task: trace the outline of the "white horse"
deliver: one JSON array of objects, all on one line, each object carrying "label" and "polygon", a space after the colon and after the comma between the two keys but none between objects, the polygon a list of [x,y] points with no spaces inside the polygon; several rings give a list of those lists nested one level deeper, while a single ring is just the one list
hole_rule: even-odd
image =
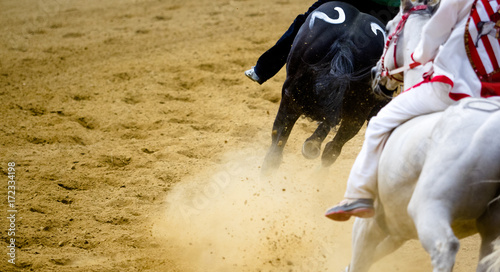
[{"label": "white horse", "polygon": [[[468,98],[442,112],[435,113],[414,118],[394,130],[386,144],[380,160],[378,179],[378,192],[375,217],[367,219],[356,218],[353,229],[353,253],[348,272],[368,271],[374,262],[394,251],[410,239],[419,239],[423,247],[430,255],[434,272],[452,271],[459,246],[459,239],[478,233],[481,237],[480,262],[477,267],[477,271],[488,272],[500,270],[497,258],[500,254],[499,246],[494,247],[493,243],[500,235],[500,137],[500,104],[490,99],[476,99]],[[403,0],[400,14],[388,26],[389,34],[405,16],[409,16],[403,33],[399,35],[397,48],[391,43],[379,65],[392,69],[396,60],[400,68],[411,62],[409,55],[416,46],[425,23],[432,15],[424,10],[409,14],[412,3],[408,0]],[[411,69],[403,74],[405,85],[411,86],[421,79],[423,69]],[[382,82],[395,86],[391,79],[381,78]]]}]

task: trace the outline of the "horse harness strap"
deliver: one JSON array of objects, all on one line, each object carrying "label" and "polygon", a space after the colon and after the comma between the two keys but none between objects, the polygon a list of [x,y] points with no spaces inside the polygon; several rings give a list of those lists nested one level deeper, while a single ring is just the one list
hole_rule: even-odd
[{"label": "horse harness strap", "polygon": [[[390,78],[399,82],[403,82],[403,81],[392,76],[393,74],[397,74],[405,71],[414,67],[415,66],[406,66],[399,68],[397,64],[396,56],[397,50],[397,43],[399,36],[402,32],[407,21],[412,12],[416,11],[421,10],[427,9],[427,5],[419,5],[421,6],[416,6],[410,9],[409,11],[402,15],[402,18],[398,24],[394,31],[387,39],[384,50],[384,53],[381,59],[382,67],[382,75]],[[384,62],[385,57],[387,53],[389,47],[392,42],[394,42],[394,47],[393,54],[395,69],[393,70],[389,70],[385,67]]]}]

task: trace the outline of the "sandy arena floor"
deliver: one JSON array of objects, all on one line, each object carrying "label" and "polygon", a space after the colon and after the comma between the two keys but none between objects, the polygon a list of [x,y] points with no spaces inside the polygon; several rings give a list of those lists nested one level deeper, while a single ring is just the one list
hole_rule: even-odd
[{"label": "sandy arena floor", "polygon": [[[0,115],[0,168],[4,177],[0,189],[2,215],[0,220],[2,271],[339,271],[349,263],[352,220],[347,223],[336,223],[323,217],[324,210],[341,199],[350,167],[361,146],[363,131],[346,145],[340,158],[327,174],[318,172],[319,160],[308,161],[300,155],[301,144],[314,129],[314,124],[302,118],[296,126],[288,143],[282,168],[274,177],[263,179],[259,178],[259,168],[270,141],[271,126],[279,104],[281,87],[285,77],[284,70],[262,87],[243,77],[243,71],[253,65],[260,54],[273,44],[297,14],[302,12],[314,1],[286,0],[121,0],[100,1],[52,0],[0,0]],[[410,242],[396,253],[382,260],[372,271],[430,272],[430,260],[417,242]],[[472,237],[462,242],[456,268],[458,272],[474,271],[478,253],[478,237]],[[9,236],[7,197],[8,162],[15,162],[15,236]],[[15,238],[15,266],[7,263],[10,238]]]}]

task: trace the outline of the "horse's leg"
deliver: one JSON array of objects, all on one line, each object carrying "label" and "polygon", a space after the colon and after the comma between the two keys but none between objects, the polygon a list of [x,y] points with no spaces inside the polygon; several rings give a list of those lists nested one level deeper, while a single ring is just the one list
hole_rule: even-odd
[{"label": "horse's leg", "polygon": [[281,162],[283,150],[287,141],[291,131],[300,114],[294,110],[291,106],[291,101],[287,97],[283,97],[276,117],[273,125],[272,134],[272,142],[267,154],[264,160],[262,167],[262,173],[265,175],[269,174],[278,168]]},{"label": "horse's leg", "polygon": [[414,195],[409,205],[408,210],[415,224],[420,242],[424,248],[430,255],[434,272],[451,272],[455,262],[455,258],[459,248],[459,241],[454,234],[450,225],[451,219],[449,208],[453,204],[433,199],[426,200],[424,198]]},{"label": "horse's leg", "polygon": [[372,264],[381,258],[396,250],[402,245],[404,241],[399,240],[387,234],[387,232],[383,230],[375,219],[371,218],[372,219],[356,219],[353,227],[352,256],[351,265],[350,263],[348,272],[359,272],[368,271]]},{"label": "horse's leg", "polygon": [[328,142],[325,146],[322,157],[322,166],[327,167],[331,166],[336,160],[340,154],[343,146],[348,141],[354,137],[359,131],[364,123],[365,120],[356,119],[350,120],[346,118],[342,120],[339,128],[332,141]]},{"label": "horse's leg", "polygon": [[368,271],[371,266],[374,262],[374,256],[375,250],[381,241],[382,241],[388,236],[378,226],[375,219],[357,219],[354,222],[352,234],[352,258],[349,267],[349,272],[361,272]]},{"label": "horse's leg", "polygon": [[[493,252],[493,245],[495,240],[500,238],[500,199],[498,199],[490,204],[484,214],[478,219],[477,224],[478,230],[481,236],[481,245],[479,261],[483,260],[485,257]],[[488,271],[489,264],[484,262],[480,262],[477,268],[477,272],[484,272]]]},{"label": "horse's leg", "polygon": [[330,131],[331,130],[331,126],[325,122],[321,122],[318,126],[314,133],[304,142],[302,149],[302,153],[305,158],[310,159],[314,159],[318,157],[321,153],[321,145],[324,140]]},{"label": "horse's leg", "polygon": [[405,240],[392,236],[387,236],[377,247],[375,252],[373,261],[376,262],[382,258],[390,254],[399,248],[404,244]]},{"label": "horse's leg", "polygon": [[354,137],[359,131],[368,117],[372,109],[377,102],[376,102],[375,98],[369,95],[369,91],[363,92],[351,92],[352,93],[346,95],[343,102],[342,109],[342,120],[339,128],[333,140],[327,143],[325,146],[322,157],[322,163],[323,167],[329,167],[334,163],[340,154],[341,150],[345,143]]}]

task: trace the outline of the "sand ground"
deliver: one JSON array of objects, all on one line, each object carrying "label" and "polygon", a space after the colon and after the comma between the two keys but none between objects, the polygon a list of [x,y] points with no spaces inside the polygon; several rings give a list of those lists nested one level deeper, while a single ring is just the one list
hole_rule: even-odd
[{"label": "sand ground", "polygon": [[[324,210],[342,198],[348,172],[362,143],[363,131],[346,145],[340,158],[327,173],[318,171],[319,161],[308,161],[300,155],[301,142],[314,130],[314,124],[301,118],[292,133],[280,171],[270,178],[259,178],[259,168],[270,140],[271,126],[279,104],[281,86],[285,78],[284,70],[262,87],[244,78],[243,71],[253,65],[260,54],[272,45],[298,13],[302,12],[314,1],[286,0],[121,0],[98,1],[54,0],[0,0],[0,152],[0,167],[4,183],[0,185],[1,209],[1,271],[339,271],[348,264],[350,256],[350,235],[352,223],[335,223],[322,217]],[[373,271],[430,271],[430,260],[417,242],[410,242],[397,252],[378,263]],[[463,240],[455,271],[473,271],[477,259],[478,237]],[[15,162],[15,236],[9,236],[7,175],[9,162]],[[7,262],[10,238],[15,238],[15,266]]]}]

